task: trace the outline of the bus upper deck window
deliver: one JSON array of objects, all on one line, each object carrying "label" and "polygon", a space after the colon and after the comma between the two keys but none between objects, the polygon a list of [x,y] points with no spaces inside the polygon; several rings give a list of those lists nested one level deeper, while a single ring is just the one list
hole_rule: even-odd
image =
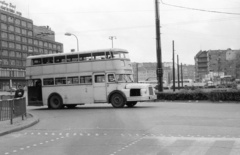
[{"label": "bus upper deck window", "polygon": [[42,64],[42,62],[41,58],[37,58],[39,59],[32,59],[32,63],[33,65],[37,65]]},{"label": "bus upper deck window", "polygon": [[65,56],[58,56],[54,58],[54,62],[56,63],[60,63],[65,62]]},{"label": "bus upper deck window", "polygon": [[53,57],[45,57],[47,58],[43,58],[43,64],[53,63]]},{"label": "bus upper deck window", "polygon": [[95,61],[96,60],[101,60],[106,58],[105,55],[105,53],[103,52],[99,52],[101,53],[93,53],[92,55]]},{"label": "bus upper deck window", "polygon": [[80,61],[87,61],[92,60],[92,57],[90,53],[88,54],[80,54],[79,57]]},{"label": "bus upper deck window", "polygon": [[77,62],[78,60],[78,55],[77,54],[75,55],[67,55],[67,62]]}]

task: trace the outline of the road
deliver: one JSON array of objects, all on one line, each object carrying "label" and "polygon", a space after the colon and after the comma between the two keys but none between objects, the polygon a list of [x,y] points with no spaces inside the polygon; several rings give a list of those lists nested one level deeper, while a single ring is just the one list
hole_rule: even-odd
[{"label": "road", "polygon": [[79,106],[75,109],[50,110],[45,107],[28,107],[29,112],[36,115],[40,118],[40,122],[34,126],[24,130],[0,137],[0,155],[10,155],[14,154],[21,155],[112,155],[240,155],[240,104],[232,103],[219,103],[221,104],[202,102],[194,102],[190,103],[178,102],[147,102],[145,103],[138,103],[135,108],[114,109],[110,105],[104,104]]}]

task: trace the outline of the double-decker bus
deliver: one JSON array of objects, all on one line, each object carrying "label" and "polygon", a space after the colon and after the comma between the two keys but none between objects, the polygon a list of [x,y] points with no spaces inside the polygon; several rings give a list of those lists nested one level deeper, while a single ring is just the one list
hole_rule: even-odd
[{"label": "double-decker bus", "polygon": [[78,105],[92,103],[111,103],[113,107],[120,108],[126,106],[131,107],[135,106],[137,102],[146,101],[150,101],[156,99],[156,97],[152,84],[145,84],[133,83],[133,72],[131,63],[128,55],[128,51],[123,49],[113,49],[98,50],[68,53],[61,53],[44,55],[32,56],[27,57],[26,66],[26,79],[28,82],[28,105],[39,106],[47,105],[49,108],[56,109],[62,108],[63,106],[67,106],[69,108],[73,108]]}]

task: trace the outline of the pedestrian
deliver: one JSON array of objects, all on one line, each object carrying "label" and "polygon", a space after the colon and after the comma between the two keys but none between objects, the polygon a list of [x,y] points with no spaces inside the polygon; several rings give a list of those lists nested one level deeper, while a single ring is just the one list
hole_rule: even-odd
[{"label": "pedestrian", "polygon": [[23,97],[24,93],[24,91],[21,85],[19,85],[17,91],[16,89],[14,98],[18,98]]}]

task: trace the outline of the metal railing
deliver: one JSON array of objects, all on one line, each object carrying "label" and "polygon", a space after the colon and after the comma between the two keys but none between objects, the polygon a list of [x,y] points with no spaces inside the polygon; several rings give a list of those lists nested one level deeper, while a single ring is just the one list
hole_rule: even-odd
[{"label": "metal railing", "polygon": [[26,101],[25,97],[18,98],[14,98],[10,97],[12,99],[5,99],[2,97],[0,98],[4,100],[0,100],[0,121],[10,120],[10,123],[13,124],[13,119],[21,116],[22,118],[23,121],[24,119],[24,115],[26,118]]}]

